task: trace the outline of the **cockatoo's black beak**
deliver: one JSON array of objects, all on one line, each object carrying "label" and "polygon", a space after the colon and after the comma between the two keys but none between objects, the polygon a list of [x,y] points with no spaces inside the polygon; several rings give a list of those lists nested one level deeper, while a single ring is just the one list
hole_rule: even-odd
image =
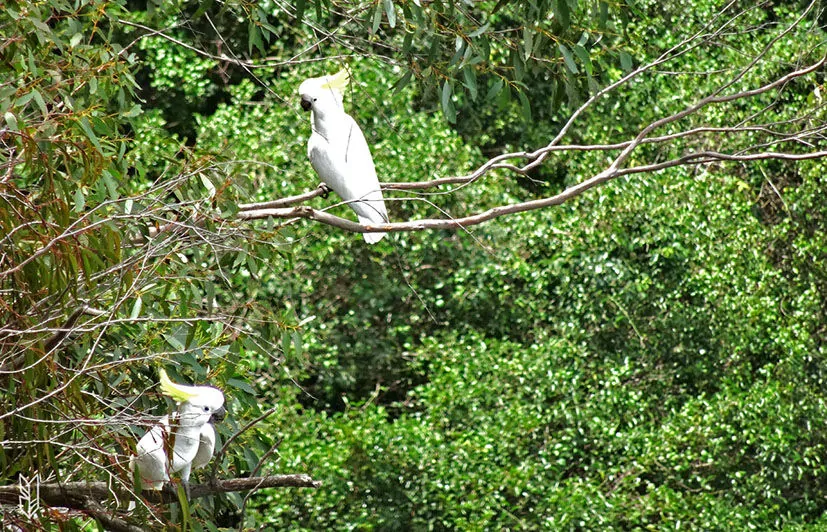
[{"label": "cockatoo's black beak", "polygon": [[300,104],[302,108],[305,112],[310,110],[312,106],[312,102],[310,98],[305,96],[302,96]]},{"label": "cockatoo's black beak", "polygon": [[225,419],[226,412],[225,408],[222,406],[217,410],[213,413],[210,419],[210,422],[218,422],[223,421],[224,417]]}]

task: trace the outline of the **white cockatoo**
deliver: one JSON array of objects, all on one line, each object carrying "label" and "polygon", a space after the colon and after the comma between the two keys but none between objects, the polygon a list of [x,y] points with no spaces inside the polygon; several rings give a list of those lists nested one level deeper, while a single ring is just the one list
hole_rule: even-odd
[{"label": "white cockatoo", "polygon": [[[308,79],[301,83],[299,90],[302,108],[306,111],[311,111],[311,121],[312,133],[308,142],[308,155],[312,166],[321,180],[341,197],[356,213],[361,225],[387,224],[388,218],[370,150],[363,133],[353,118],[344,111],[343,104],[344,90],[350,80],[347,70],[342,70],[336,74]],[[386,233],[363,233],[364,240],[372,245],[382,239]]]},{"label": "white cockatoo", "polygon": [[[190,386],[173,383],[162,368],[159,372],[160,378],[160,391],[178,401],[179,408],[170,421],[170,416],[165,416],[142,437],[137,444],[136,455],[131,460],[131,468],[138,468],[142,486],[147,489],[160,490],[169,479],[171,473],[179,473],[183,484],[187,485],[192,470],[206,465],[212,457],[217,437],[212,423],[223,419],[225,415],[224,396],[220,389],[208,386]],[[172,449],[172,460],[169,460],[167,452]]]}]

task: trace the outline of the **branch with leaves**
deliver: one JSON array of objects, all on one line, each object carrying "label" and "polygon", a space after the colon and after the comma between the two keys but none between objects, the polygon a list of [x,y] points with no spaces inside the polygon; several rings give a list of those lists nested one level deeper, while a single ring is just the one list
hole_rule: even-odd
[{"label": "branch with leaves", "polygon": [[[49,507],[62,508],[84,512],[99,520],[110,530],[137,532],[144,530],[119,517],[114,511],[105,508],[103,503],[116,497],[128,500],[135,496],[132,492],[123,488],[114,488],[111,484],[104,482],[69,482],[40,484],[35,492],[41,502]],[[219,480],[211,483],[190,485],[189,500],[230,492],[252,491],[269,488],[318,488],[321,483],[304,474],[284,474],[266,476]],[[148,504],[166,504],[179,502],[181,496],[175,484],[168,483],[160,491],[143,491],[140,496]],[[20,485],[0,486],[0,505],[15,507],[19,504],[21,497],[32,495],[26,487]]]},{"label": "branch with leaves", "polygon": [[[383,184],[381,188],[385,192],[432,189],[448,185],[468,186],[495,169],[507,169],[524,176],[541,164],[552,154],[563,156],[572,151],[619,151],[605,170],[550,197],[497,206],[478,213],[445,219],[427,219],[371,225],[363,225],[318,209],[298,205],[328,192],[324,185],[300,195],[259,203],[241,204],[236,218],[246,221],[269,218],[286,219],[308,219],[355,233],[378,232],[400,232],[463,228],[483,223],[499,217],[556,206],[580,195],[592,188],[622,176],[655,172],[674,167],[729,162],[745,163],[762,160],[780,160],[797,161],[824,158],[827,151],[815,149],[824,136],[827,126],[822,121],[813,127],[803,127],[792,133],[774,129],[781,124],[775,122],[754,124],[740,123],[731,127],[699,127],[660,136],[650,136],[654,131],[697,114],[707,107],[751,99],[784,87],[798,79],[815,74],[827,63],[827,55],[822,55],[818,61],[775,78],[757,87],[725,94],[726,89],[734,86],[759,65],[761,59],[787,35],[801,24],[815,7],[816,2],[811,2],[798,18],[772,38],[749,63],[711,94],[687,105],[683,110],[656,120],[642,128],[636,137],[626,142],[605,145],[559,145],[561,141],[574,125],[577,119],[598,100],[644,74],[717,38],[729,28],[733,19],[723,17],[725,9],[694,34],[649,63],[636,69],[593,95],[575,111],[548,145],[531,152],[522,151],[503,154],[490,159],[469,175],[416,182]],[[657,145],[695,137],[714,135],[716,145],[725,145],[733,135],[764,134],[768,141],[731,153],[710,149],[694,150],[669,160],[623,167],[634,151],[641,145]],[[769,151],[765,149],[779,145],[806,146],[811,151]],[[799,118],[804,125],[810,118],[810,114]],[[514,164],[514,160],[526,160],[525,164]]]}]

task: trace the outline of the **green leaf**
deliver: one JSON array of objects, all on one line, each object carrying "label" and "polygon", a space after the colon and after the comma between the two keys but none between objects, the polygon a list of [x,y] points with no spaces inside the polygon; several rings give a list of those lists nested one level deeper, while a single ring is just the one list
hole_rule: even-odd
[{"label": "green leaf", "polygon": [[5,122],[10,130],[15,131],[19,131],[17,119],[13,113],[8,110],[4,115]]},{"label": "green leaf", "polygon": [[410,53],[414,34],[411,32],[406,32],[403,40],[402,51],[404,55]]},{"label": "green leaf", "polygon": [[109,198],[113,200],[117,200],[119,198],[120,194],[118,190],[117,182],[110,172],[107,170],[102,170],[101,176],[107,188],[108,192]]},{"label": "green leaf", "polygon": [[180,505],[181,511],[182,530],[186,530],[190,527],[191,517],[191,513],[189,503],[183,485],[179,484],[177,487],[177,491],[178,501]]},{"label": "green leaf", "polygon": [[256,277],[258,276],[258,264],[257,264],[254,256],[250,254],[247,254],[247,268],[251,276]]},{"label": "green leaf", "polygon": [[479,54],[478,56],[482,62],[488,61],[491,55],[490,50],[490,45],[489,41],[487,37],[479,39],[476,43],[479,50]]},{"label": "green leaf", "polygon": [[579,104],[581,99],[577,84],[576,84],[574,79],[571,77],[565,77],[565,90],[568,101],[568,105],[572,108],[576,108]]},{"label": "green leaf", "polygon": [[589,89],[592,93],[597,93],[600,89],[600,87],[596,79],[590,74],[588,74],[587,77],[587,82]]},{"label": "green leaf", "polygon": [[33,88],[32,93],[35,101],[40,109],[42,114],[45,118],[49,113],[47,107],[43,98],[40,92]]},{"label": "green leaf", "polygon": [[562,30],[567,29],[570,25],[570,11],[567,0],[552,0],[552,11],[556,20],[561,26]]},{"label": "green leaf", "polygon": [[216,0],[202,0],[198,2],[199,7],[193,15],[191,19],[197,19],[204,15],[209,9],[211,9],[215,1]]},{"label": "green leaf", "polygon": [[79,121],[81,128],[87,137],[98,150],[98,151],[102,151],[102,148],[98,139],[91,127],[91,126],[86,116],[82,116]]},{"label": "green leaf", "polygon": [[620,57],[621,67],[624,71],[628,72],[632,70],[633,64],[631,55],[626,52],[620,52]]},{"label": "green leaf", "polygon": [[143,489],[142,484],[142,476],[140,473],[140,469],[137,465],[132,472],[132,477],[134,489],[136,494],[140,494]]},{"label": "green leaf", "polygon": [[486,100],[490,101],[494,99],[498,95],[502,89],[504,84],[503,80],[501,78],[497,78],[491,85],[486,95]]},{"label": "green leaf", "polygon": [[83,211],[85,207],[85,196],[79,186],[74,193],[74,201],[75,203],[74,212],[79,213]]},{"label": "green leaf", "polygon": [[300,356],[302,352],[302,348],[301,335],[297,331],[293,331],[292,335],[292,339],[294,350],[296,356]]},{"label": "green leaf", "polygon": [[377,4],[374,10],[374,12],[371,29],[371,33],[375,35],[377,33],[381,23],[382,15],[382,10],[381,5]]},{"label": "green leaf", "polygon": [[527,121],[532,121],[532,115],[531,106],[529,101],[523,90],[519,90],[517,93],[519,101],[520,101],[523,118]]},{"label": "green leaf", "polygon": [[265,53],[262,38],[261,32],[257,24],[251,19],[248,24],[248,51],[252,56],[254,48],[256,48],[263,54]]},{"label": "green leaf", "polygon": [[264,21],[260,21],[261,27],[267,30],[264,34],[266,39],[268,43],[271,41],[271,37],[279,35],[279,30],[274,26],[268,22]]},{"label": "green leaf", "polygon": [[33,54],[31,50],[27,54],[29,72],[34,75],[39,75],[40,71],[37,66],[37,63]]},{"label": "green leaf", "polygon": [[593,73],[593,68],[589,53],[581,44],[574,45],[574,52],[580,60],[586,70],[587,74],[592,75]]},{"label": "green leaf", "polygon": [[598,27],[602,30],[606,29],[606,25],[608,20],[608,14],[609,6],[607,2],[603,0],[600,0],[598,3],[599,8],[598,23]]},{"label": "green leaf", "polygon": [[489,30],[491,24],[487,23],[478,28],[472,32],[468,34],[469,39],[473,39],[485,33]]},{"label": "green leaf", "polygon": [[473,100],[476,100],[478,95],[478,91],[476,73],[474,68],[470,66],[466,66],[463,70],[464,84],[468,89],[470,93]]},{"label": "green leaf", "polygon": [[563,56],[565,64],[569,71],[573,74],[578,74],[579,71],[570,50],[563,43],[559,43],[558,48]]},{"label": "green leaf", "polygon": [[48,34],[51,34],[52,32],[51,28],[37,17],[29,17],[29,20],[35,27]]},{"label": "green leaf", "polygon": [[179,351],[185,351],[185,346],[178,338],[171,334],[163,334],[164,338],[170,346]]},{"label": "green leaf", "polygon": [[384,9],[387,17],[388,23],[391,28],[395,28],[396,24],[396,14],[394,5],[392,0],[383,0]]},{"label": "green leaf", "polygon": [[130,319],[135,319],[140,316],[141,311],[143,302],[142,301],[142,297],[138,296],[135,301],[132,307],[130,315]]},{"label": "green leaf", "polygon": [[446,80],[443,84],[441,99],[442,109],[447,120],[451,123],[456,123],[456,110],[451,98],[452,94],[452,87],[450,81]]},{"label": "green leaf", "polygon": [[510,55],[511,63],[514,69],[514,80],[522,80],[525,74],[525,62],[522,56],[518,51],[514,50]]},{"label": "green leaf", "polygon": [[257,396],[257,392],[248,382],[235,378],[231,378],[227,380],[227,385],[232,388],[241,390],[248,394],[253,396]]},{"label": "green leaf", "polygon": [[511,101],[511,85],[504,85],[502,90],[499,93],[497,97],[497,102],[498,106],[501,110],[506,109]]},{"label": "green leaf", "polygon": [[528,27],[524,27],[523,32],[523,56],[526,61],[530,58],[533,49],[534,43],[534,34],[532,30]]},{"label": "green leaf", "polygon": [[122,117],[127,118],[132,118],[138,116],[142,113],[142,109],[140,104],[134,104],[129,110],[121,115]]},{"label": "green leaf", "polygon": [[20,97],[16,99],[13,106],[19,109],[22,109],[31,101],[34,96],[34,90],[27,93]]},{"label": "green leaf", "polygon": [[306,0],[297,0],[295,3],[296,19],[300,23],[303,19],[304,14],[306,7]]},{"label": "green leaf", "polygon": [[204,173],[200,173],[199,176],[203,185],[208,190],[208,196],[211,200],[215,196],[216,192],[216,188],[206,175]]},{"label": "green leaf", "polygon": [[455,52],[450,61],[449,62],[449,66],[452,66],[458,63],[463,56],[466,51],[467,42],[458,37],[455,41]]},{"label": "green leaf", "polygon": [[395,95],[399,93],[404,87],[408,85],[412,76],[412,71],[408,70],[400,79],[396,81],[392,87],[393,93]]}]

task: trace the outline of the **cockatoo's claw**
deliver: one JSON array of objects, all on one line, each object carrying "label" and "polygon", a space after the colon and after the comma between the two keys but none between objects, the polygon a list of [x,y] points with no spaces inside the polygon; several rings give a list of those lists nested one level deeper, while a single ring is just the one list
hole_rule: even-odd
[{"label": "cockatoo's claw", "polygon": [[325,199],[327,199],[329,195],[332,190],[329,186],[322,182],[319,186],[320,190],[322,190],[321,197]]}]

